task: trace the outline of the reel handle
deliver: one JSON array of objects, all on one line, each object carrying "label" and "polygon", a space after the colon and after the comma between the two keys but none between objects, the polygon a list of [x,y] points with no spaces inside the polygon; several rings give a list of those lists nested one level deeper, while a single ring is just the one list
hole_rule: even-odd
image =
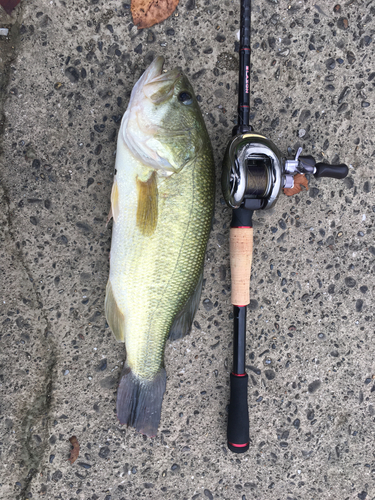
[{"label": "reel handle", "polygon": [[315,164],[316,171],[314,175],[316,178],[327,177],[338,179],[344,179],[348,174],[348,166],[344,164],[336,165],[332,165],[324,163]]}]

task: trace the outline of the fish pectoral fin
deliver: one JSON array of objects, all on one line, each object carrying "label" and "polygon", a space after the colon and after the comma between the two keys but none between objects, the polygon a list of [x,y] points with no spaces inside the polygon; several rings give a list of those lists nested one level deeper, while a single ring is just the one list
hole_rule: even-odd
[{"label": "fish pectoral fin", "polygon": [[198,309],[202,290],[203,278],[203,270],[194,291],[183,308],[180,312],[176,317],[170,331],[169,336],[169,340],[176,340],[182,338],[190,332],[193,320],[196,313]]},{"label": "fish pectoral fin", "polygon": [[137,178],[138,201],[136,223],[141,233],[146,236],[151,236],[154,232],[156,228],[158,217],[158,198],[157,175],[156,171],[153,171],[151,175],[147,181],[143,182],[138,179]]},{"label": "fish pectoral fin", "polygon": [[120,310],[114,297],[112,287],[110,281],[108,280],[106,289],[105,306],[105,313],[108,324],[115,337],[118,342],[125,342],[125,319],[124,315]]},{"label": "fish pectoral fin", "polygon": [[114,180],[111,193],[111,207],[110,211],[108,215],[107,223],[107,225],[110,220],[113,217],[115,223],[116,223],[119,215],[119,208],[118,191],[118,187],[117,182],[118,181]]}]

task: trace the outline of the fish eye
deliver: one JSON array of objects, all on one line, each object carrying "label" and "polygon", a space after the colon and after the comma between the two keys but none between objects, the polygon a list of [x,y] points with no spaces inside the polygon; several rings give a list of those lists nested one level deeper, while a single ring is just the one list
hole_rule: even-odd
[{"label": "fish eye", "polygon": [[178,96],[179,101],[183,103],[184,105],[188,105],[192,104],[193,100],[192,96],[187,92],[181,92]]}]

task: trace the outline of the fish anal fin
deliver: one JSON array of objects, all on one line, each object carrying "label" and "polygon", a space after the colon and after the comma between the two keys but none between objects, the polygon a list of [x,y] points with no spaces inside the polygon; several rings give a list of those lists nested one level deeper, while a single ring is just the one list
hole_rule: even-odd
[{"label": "fish anal fin", "polygon": [[117,394],[117,416],[120,423],[133,427],[142,434],[152,437],[156,435],[160,420],[162,401],[166,386],[166,371],[162,367],[152,380],[148,380],[138,377],[131,369],[127,363],[125,363],[122,373]]},{"label": "fish anal fin", "polygon": [[118,181],[114,180],[111,193],[111,207],[110,211],[108,215],[107,224],[111,218],[112,216],[113,218],[115,223],[117,222],[119,214],[119,210],[118,187],[117,182]]},{"label": "fish anal fin", "polygon": [[138,199],[136,222],[141,233],[146,236],[151,236],[154,232],[156,228],[158,217],[158,199],[157,176],[156,171],[153,171],[151,175],[147,181],[143,182],[137,179]]},{"label": "fish anal fin", "polygon": [[179,339],[183,337],[189,333],[192,325],[193,320],[199,306],[200,299],[202,290],[203,278],[203,270],[194,291],[179,314],[176,317],[170,331],[169,336],[169,340],[175,340]]},{"label": "fish anal fin", "polygon": [[107,227],[109,223],[113,216],[112,209],[112,207],[111,207],[108,214],[106,222],[106,227]]},{"label": "fish anal fin", "polygon": [[108,280],[106,289],[105,304],[105,313],[108,324],[115,337],[118,342],[125,342],[125,319],[124,315],[120,310],[115,299],[110,281]]}]

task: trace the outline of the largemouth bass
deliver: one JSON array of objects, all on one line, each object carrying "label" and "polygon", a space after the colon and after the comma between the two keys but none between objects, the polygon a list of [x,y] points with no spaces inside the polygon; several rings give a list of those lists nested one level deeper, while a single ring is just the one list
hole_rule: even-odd
[{"label": "largemouth bass", "polygon": [[199,304],[202,286],[204,258],[214,209],[214,163],[210,141],[194,92],[188,80],[179,68],[162,73],[164,58],[157,57],[134,86],[128,107],[123,117],[118,137],[115,173],[111,196],[111,213],[114,219],[110,257],[110,272],[106,290],[105,307],[107,321],[117,340],[125,343],[127,356],[119,385],[117,399],[117,415],[120,423],[132,426],[138,431],[149,436],[156,434],[160,419],[162,401],[166,385],[166,372],[164,366],[164,351],[167,338],[176,339],[188,333]]}]

